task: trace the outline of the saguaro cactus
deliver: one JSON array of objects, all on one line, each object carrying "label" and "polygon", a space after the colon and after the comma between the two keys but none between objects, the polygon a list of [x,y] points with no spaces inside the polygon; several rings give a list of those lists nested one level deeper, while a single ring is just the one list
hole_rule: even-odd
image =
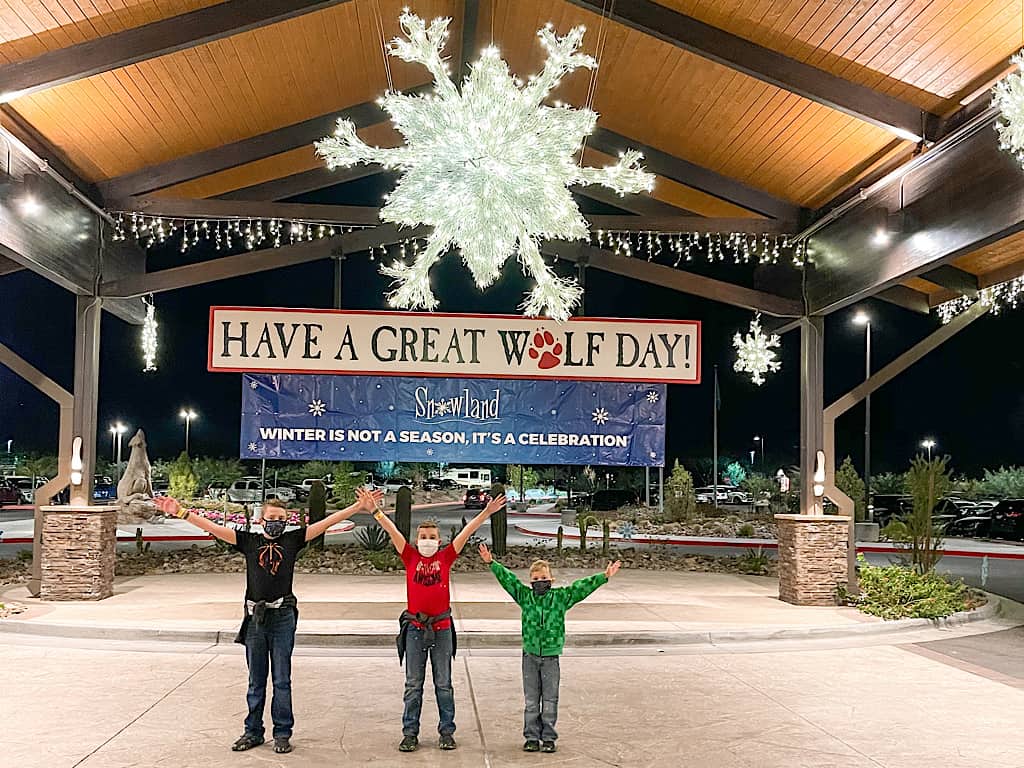
[{"label": "saguaro cactus", "polygon": [[[324,483],[318,480],[311,484],[310,492],[308,500],[308,524],[312,525],[326,518],[327,495]],[[321,550],[324,548],[324,535],[322,535],[309,542],[310,549]]]},{"label": "saguaro cactus", "polygon": [[598,520],[594,517],[581,512],[577,516],[577,523],[580,533],[580,542],[579,546],[580,552],[585,553],[586,549],[587,529],[591,524],[598,525]]},{"label": "saguaro cactus", "polygon": [[395,515],[395,525],[408,541],[411,531],[412,490],[407,486],[402,486],[398,491],[396,496]]},{"label": "saguaro cactus", "polygon": [[564,534],[564,530],[563,526],[559,525],[557,530],[556,545],[556,551],[561,555],[563,548]]},{"label": "saguaro cactus", "polygon": [[[492,550],[496,555],[503,556],[507,553],[507,505],[492,515],[490,519],[492,538]],[[490,491],[492,499],[505,493],[505,488],[503,484],[499,483],[494,483]]]},{"label": "saguaro cactus", "polygon": [[606,558],[610,556],[611,523],[608,519],[605,519],[602,524],[602,532],[603,536],[602,547],[602,556]]}]

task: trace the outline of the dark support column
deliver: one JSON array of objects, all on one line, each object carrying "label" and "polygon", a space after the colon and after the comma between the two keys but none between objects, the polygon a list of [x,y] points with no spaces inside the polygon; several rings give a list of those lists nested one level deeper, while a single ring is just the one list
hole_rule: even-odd
[{"label": "dark support column", "polygon": [[801,376],[800,393],[800,514],[814,514],[813,477],[816,452],[823,449],[823,367],[824,317],[805,317],[800,320],[801,347],[800,372]]},{"label": "dark support column", "polygon": [[334,264],[334,281],[333,308],[338,309],[342,309],[343,267],[345,256],[343,253],[337,253],[332,256]]},{"label": "dark support column", "polygon": [[83,480],[81,491],[84,498],[80,503],[91,504],[98,438],[97,423],[99,358],[100,341],[101,299],[93,296],[76,296],[76,329],[75,346],[73,434],[82,438]]}]

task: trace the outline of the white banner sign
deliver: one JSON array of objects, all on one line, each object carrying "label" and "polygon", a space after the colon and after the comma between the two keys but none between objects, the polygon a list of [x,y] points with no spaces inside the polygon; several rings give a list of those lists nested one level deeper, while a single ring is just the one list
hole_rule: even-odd
[{"label": "white banner sign", "polygon": [[211,307],[208,368],[218,372],[322,373],[365,375],[468,377],[693,383],[700,383],[700,325],[699,321],[596,318],[573,318],[563,324],[520,316],[225,307]]}]

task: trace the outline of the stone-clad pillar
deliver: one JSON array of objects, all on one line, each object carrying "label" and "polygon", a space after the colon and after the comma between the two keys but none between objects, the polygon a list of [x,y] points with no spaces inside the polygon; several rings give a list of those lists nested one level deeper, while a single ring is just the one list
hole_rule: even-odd
[{"label": "stone-clad pillar", "polygon": [[45,600],[97,600],[110,597],[113,593],[116,538],[117,506],[52,506],[41,508],[44,515],[42,538],[42,565],[40,597]]},{"label": "stone-clad pillar", "polygon": [[783,514],[774,516],[778,526],[778,548],[779,596],[781,600],[797,605],[836,605],[838,587],[847,588],[847,560],[849,517],[833,515],[795,515]]}]

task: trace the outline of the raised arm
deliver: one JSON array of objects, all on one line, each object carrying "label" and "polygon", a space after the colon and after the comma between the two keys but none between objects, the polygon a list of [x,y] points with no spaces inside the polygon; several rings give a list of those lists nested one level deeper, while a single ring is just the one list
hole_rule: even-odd
[{"label": "raised arm", "polygon": [[486,544],[480,543],[479,550],[482,560],[489,566],[499,583],[517,603],[522,604],[530,590],[508,569],[493,558]]},{"label": "raised arm", "polygon": [[373,516],[388,534],[397,553],[401,556],[405,549],[406,545],[406,540],[395,524],[380,507],[379,504],[376,504],[376,511]]},{"label": "raised arm", "polygon": [[478,515],[471,519],[453,541],[452,545],[456,553],[460,553],[470,538],[490,516],[505,506],[505,495],[501,495],[491,500],[483,510]]},{"label": "raised arm", "polygon": [[357,498],[356,502],[344,509],[335,512],[318,522],[307,527],[305,539],[308,542],[318,537],[335,525],[361,511],[370,512],[376,508],[383,496],[382,491],[368,491],[359,487],[356,492]]},{"label": "raised arm", "polygon": [[176,516],[209,533],[215,537],[230,544],[235,544],[237,540],[235,529],[217,524],[200,515],[193,514],[183,509],[178,501],[169,497],[158,497],[154,499],[154,503],[164,514]]},{"label": "raised arm", "polygon": [[616,561],[609,564],[603,573],[599,573],[576,581],[569,585],[565,592],[566,598],[566,607],[570,608],[587,597],[601,586],[607,583],[617,573],[621,566],[621,561]]}]

